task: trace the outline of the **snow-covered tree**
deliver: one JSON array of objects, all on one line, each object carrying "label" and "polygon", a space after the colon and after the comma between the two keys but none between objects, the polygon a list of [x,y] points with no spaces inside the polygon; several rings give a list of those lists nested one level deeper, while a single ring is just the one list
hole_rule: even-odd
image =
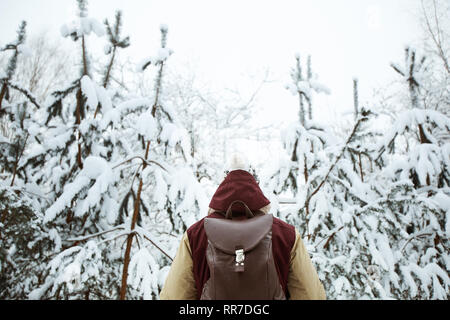
[{"label": "snow-covered tree", "polygon": [[[277,214],[294,224],[305,238],[307,246],[324,284],[329,298],[348,299],[447,299],[449,282],[448,271],[448,170],[449,154],[447,137],[450,128],[447,117],[436,110],[425,109],[426,101],[425,96],[430,97],[430,91],[424,89],[432,79],[428,71],[433,67],[424,58],[418,59],[414,50],[407,48],[405,52],[405,66],[390,64],[395,71],[402,76],[402,85],[393,88],[404,91],[397,95],[408,99],[400,101],[403,107],[400,114],[392,116],[393,122],[392,129],[382,131],[378,128],[376,108],[359,105],[356,81],[354,87],[355,123],[345,131],[346,138],[339,138],[342,134],[326,134],[324,130],[307,140],[314,132],[307,129],[308,123],[300,110],[300,122],[292,125],[294,129],[285,131],[283,144],[288,153],[284,164],[276,172],[265,179],[266,190],[273,190],[278,197],[272,197]],[[290,206],[280,207],[284,197],[290,198]],[[304,163],[316,163],[311,171]],[[302,166],[292,166],[303,157]],[[442,87],[434,92],[438,95],[446,89]]]},{"label": "snow-covered tree", "polygon": [[103,79],[103,87],[107,87],[110,81],[117,53],[119,48],[123,49],[128,47],[130,44],[130,40],[129,35],[121,39],[122,19],[122,13],[120,10],[116,12],[115,19],[115,23],[112,28],[107,18],[105,21],[106,29],[109,42],[104,49],[105,54],[110,55],[109,61],[105,69]]},{"label": "snow-covered tree", "polygon": [[[41,114],[44,142],[31,151],[24,166],[34,167],[27,170],[30,179],[46,185],[54,192],[54,200],[45,210],[43,221],[45,228],[51,229],[58,237],[60,245],[52,255],[29,297],[33,298],[132,299],[138,298],[153,299],[158,296],[165,269],[171,258],[163,247],[173,255],[176,240],[197,217],[207,208],[202,191],[190,167],[189,142],[174,110],[166,104],[163,86],[164,65],[173,51],[166,47],[168,28],[161,24],[161,45],[157,54],[140,66],[141,72],[151,67],[156,73],[153,90],[143,97],[127,95],[108,88],[117,48],[126,48],[129,44],[129,38],[120,39],[121,14],[117,13],[114,28],[105,22],[109,39],[107,54],[111,56],[103,73],[102,86],[95,82],[94,68],[90,68],[85,38],[93,29],[99,36],[101,29],[95,19],[88,17],[86,3],[79,0],[80,14],[77,21],[62,28],[62,34],[82,43],[80,78],[74,81],[65,89],[54,93],[45,114]],[[44,166],[44,173],[37,172]]]},{"label": "snow-covered tree", "polygon": [[[325,165],[329,160],[325,151],[329,147],[333,148],[335,141],[330,130],[312,119],[312,97],[313,91],[329,94],[330,90],[317,81],[317,77],[312,77],[311,64],[311,59],[308,57],[308,70],[306,79],[302,74],[302,71],[299,53],[296,56],[296,68],[292,70],[291,75],[293,82],[286,87],[291,93],[298,95],[299,103],[299,119],[291,124],[281,132],[282,145],[286,153],[280,157],[279,164],[274,172],[264,172],[264,179],[267,189],[279,196],[290,197],[306,197],[320,182],[320,176],[324,174],[323,170]],[[309,119],[305,118],[304,100],[308,103]],[[311,187],[304,188],[304,184]],[[278,201],[274,198],[275,204]]]},{"label": "snow-covered tree", "polygon": [[[25,43],[26,37],[26,22],[22,22],[19,28],[17,40],[6,45],[1,51],[8,53],[12,52],[9,57],[5,72],[0,77],[2,87],[0,95],[0,119],[2,126],[0,137],[0,228],[1,255],[0,260],[2,276],[0,294],[1,298],[25,298],[31,287],[33,280],[30,276],[41,268],[40,262],[36,260],[50,248],[52,248],[50,237],[41,228],[42,216],[36,196],[42,201],[42,195],[35,186],[22,180],[23,175],[20,169],[26,150],[36,133],[37,127],[32,116],[37,109],[41,108],[34,95],[19,82],[15,78],[19,59],[31,55]],[[28,276],[24,281],[24,275]],[[18,93],[13,95],[13,91]]]},{"label": "snow-covered tree", "polygon": [[314,92],[319,93],[330,94],[330,90],[325,86],[317,80],[317,75],[312,73],[312,66],[311,57],[312,56],[308,55],[307,62],[306,77],[304,74],[302,68],[301,62],[301,58],[299,53],[295,54],[296,62],[296,66],[291,71],[291,75],[292,83],[289,83],[286,87],[293,95],[298,95],[299,99],[299,117],[301,125],[305,126],[306,115],[305,106],[305,101],[306,101],[308,108],[307,112],[309,121],[313,119],[312,113],[313,107],[313,96]]},{"label": "snow-covered tree", "polygon": [[258,113],[258,95],[268,81],[267,73],[256,81],[250,81],[247,90],[243,90],[227,88],[224,92],[218,92],[199,80],[194,69],[183,64],[183,68],[171,65],[167,71],[166,83],[167,91],[167,104],[177,111],[180,121],[186,129],[190,142],[190,156],[192,160],[192,165],[197,179],[211,195],[223,177],[227,155],[237,151],[240,139],[255,140],[258,136],[264,137],[268,134],[256,124],[253,116]]},{"label": "snow-covered tree", "polygon": [[448,31],[450,26],[449,22],[447,18],[450,11],[450,6],[448,2],[444,0],[439,0],[425,1],[421,0],[421,23],[424,34],[423,42],[424,42],[426,52],[435,58],[438,66],[443,66],[442,70],[444,70],[447,74],[450,74],[450,59],[449,55],[450,43],[450,35]]},{"label": "snow-covered tree", "polygon": [[9,59],[5,70],[0,75],[1,82],[0,99],[0,112],[2,111],[2,107],[4,99],[9,100],[9,89],[11,86],[10,82],[12,79],[17,68],[17,62],[19,54],[24,52],[27,53],[28,51],[27,47],[24,45],[26,38],[26,22],[22,21],[17,33],[17,39],[1,48],[0,52],[11,51],[13,52]]},{"label": "snow-covered tree", "polygon": [[[392,128],[381,140],[377,160],[383,174],[383,185],[390,188],[389,197],[390,201],[384,204],[384,209],[390,213],[390,218],[399,221],[398,228],[399,232],[394,229],[387,229],[383,232],[391,239],[397,240],[391,246],[397,250],[395,270],[398,275],[398,282],[391,279],[390,288],[392,293],[396,298],[448,299],[448,290],[450,282],[448,275],[448,204],[450,200],[449,185],[449,163],[450,157],[448,135],[450,128],[449,118],[439,111],[427,108],[426,100],[422,98],[431,93],[422,88],[434,79],[429,76],[428,68],[434,68],[433,64],[425,66],[425,58],[421,58],[418,65],[415,59],[415,50],[406,48],[406,72],[397,66],[392,65],[407,86],[410,99],[406,109],[398,115]],[[438,87],[437,94],[441,95],[446,89]]]},{"label": "snow-covered tree", "polygon": [[[54,88],[63,85],[74,71],[73,57],[74,58],[73,52],[63,44],[61,39],[53,36],[47,31],[42,31],[36,34],[30,33],[27,38],[26,43],[22,45],[22,50],[17,59],[17,65],[15,73],[10,81],[18,85],[19,83],[21,88],[25,88],[34,95],[37,103],[41,105],[45,102],[46,98]],[[21,99],[23,93],[13,89],[9,91],[10,100]],[[0,55],[0,66],[6,66],[8,62],[7,55]]]},{"label": "snow-covered tree", "polygon": [[[447,228],[448,210],[448,144],[443,137],[450,127],[446,116],[434,110],[421,109],[421,95],[420,84],[427,80],[424,71],[414,65],[414,57],[408,48],[407,55],[407,68],[410,73],[403,79],[409,98],[409,107],[396,117],[392,129],[380,136],[373,124],[364,140],[367,156],[373,166],[366,178],[360,177],[353,156],[355,149],[349,146],[328,176],[321,189],[310,193],[314,197],[306,199],[305,208],[310,204],[310,218],[307,222],[311,251],[330,297],[350,299],[418,299],[447,299],[449,282],[448,271],[448,232]],[[408,148],[404,149],[405,141]]]},{"label": "snow-covered tree", "polygon": [[[206,196],[223,179],[224,161],[238,139],[266,135],[251,121],[258,110],[257,97],[268,77],[246,91],[240,89],[216,92],[196,81],[195,72],[172,63],[173,50],[167,47],[169,27],[160,24],[161,44],[138,64],[121,62],[122,50],[130,46],[130,37],[122,35],[123,12],[117,10],[113,23],[106,19],[103,24],[89,15],[87,0],[77,0],[78,12],[75,20],[62,26],[59,32],[76,48],[77,62],[65,59],[64,51],[49,58],[55,46],[26,43],[25,22],[20,25],[16,39],[0,48],[0,121],[0,299],[157,299],[184,230],[207,213],[208,202]],[[315,94],[330,92],[312,71],[311,56],[305,62],[297,55],[288,90],[298,98],[298,119],[280,131],[283,155],[257,172],[262,189],[272,202],[272,213],[293,224],[300,232],[330,299],[449,299],[450,136],[447,35],[443,18],[437,9],[443,2],[435,0],[423,4],[424,30],[429,36],[422,51],[406,47],[404,61],[386,67],[398,81],[383,91],[382,102],[360,103],[357,78],[353,80],[354,116],[340,127],[323,125],[316,113]],[[89,46],[92,33],[105,43],[100,59]],[[45,72],[57,62],[65,61],[63,77]]]},{"label": "snow-covered tree", "polygon": [[[20,54],[28,54],[28,50],[25,44],[26,36],[26,22],[22,21],[18,31],[17,40],[6,45],[1,51],[12,51],[6,66],[6,70],[0,74],[1,89],[0,96],[0,119],[3,129],[0,136],[0,162],[2,165],[2,174],[11,173],[11,179],[10,185],[13,186],[18,170],[19,162],[21,159],[30,134],[29,130],[34,131],[30,126],[32,126],[31,115],[35,109],[41,108],[34,95],[27,89],[22,87],[20,83],[16,83],[13,78],[17,68],[17,61]],[[13,98],[10,93],[13,89],[21,94]]]}]

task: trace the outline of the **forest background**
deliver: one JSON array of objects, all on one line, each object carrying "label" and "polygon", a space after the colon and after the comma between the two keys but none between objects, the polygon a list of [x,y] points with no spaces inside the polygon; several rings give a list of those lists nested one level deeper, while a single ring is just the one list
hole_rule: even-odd
[{"label": "forest background", "polygon": [[[296,226],[304,240],[329,299],[449,299],[450,168],[449,23],[450,4],[443,0],[397,2],[392,8],[368,2],[350,3],[325,20],[334,8],[329,0],[315,6],[305,1],[224,6],[223,21],[214,19],[223,8],[200,2],[186,8],[179,2],[149,23],[140,1],[121,11],[121,2],[112,17],[92,15],[91,6],[99,13],[107,11],[100,1],[65,1],[69,20],[45,30],[36,26],[35,18],[13,21],[15,33],[4,32],[0,44],[0,299],[157,299],[184,230],[206,214],[210,197],[225,175],[228,158],[235,152],[247,158],[265,194],[271,200],[271,213]],[[38,9],[19,1],[1,1],[1,16],[10,20]],[[147,35],[135,47],[131,30]],[[401,29],[411,32],[403,40],[393,37]],[[180,34],[180,18],[190,33]],[[298,20],[310,23],[301,28],[295,24]],[[50,0],[44,8],[57,11]],[[342,12],[359,22],[352,25]],[[186,15],[192,9],[201,19]],[[172,32],[180,49],[170,41]],[[126,29],[128,21],[139,28]]]}]

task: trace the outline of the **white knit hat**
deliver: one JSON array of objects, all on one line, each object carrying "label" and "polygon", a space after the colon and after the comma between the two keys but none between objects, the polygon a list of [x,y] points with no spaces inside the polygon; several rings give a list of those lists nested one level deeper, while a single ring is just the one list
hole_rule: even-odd
[{"label": "white knit hat", "polygon": [[227,171],[240,170],[250,171],[250,166],[247,158],[243,154],[233,153],[229,159],[227,165]]}]

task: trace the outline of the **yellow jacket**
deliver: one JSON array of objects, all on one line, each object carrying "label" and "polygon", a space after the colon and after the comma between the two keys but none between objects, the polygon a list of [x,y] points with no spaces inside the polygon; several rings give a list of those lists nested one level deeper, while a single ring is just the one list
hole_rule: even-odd
[{"label": "yellow jacket", "polygon": [[[326,296],[323,286],[311,261],[309,255],[297,230],[296,231],[296,239],[291,252],[290,263],[290,267],[287,286],[291,300],[325,300]],[[193,272],[193,267],[192,254],[187,233],[185,232],[178,250],[172,264],[164,285],[160,293],[160,300],[193,300],[197,299],[197,292]]]}]

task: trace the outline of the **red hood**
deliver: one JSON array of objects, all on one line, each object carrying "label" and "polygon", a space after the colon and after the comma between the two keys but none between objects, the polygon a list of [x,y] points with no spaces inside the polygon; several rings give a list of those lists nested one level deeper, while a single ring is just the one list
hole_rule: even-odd
[{"label": "red hood", "polygon": [[[249,172],[242,170],[235,170],[230,172],[219,186],[212,198],[209,207],[216,210],[225,212],[233,201],[238,200],[243,201],[253,212],[269,204],[270,202],[264,195],[254,177]],[[234,211],[239,211],[243,212],[243,207],[238,204],[233,207]]]}]

